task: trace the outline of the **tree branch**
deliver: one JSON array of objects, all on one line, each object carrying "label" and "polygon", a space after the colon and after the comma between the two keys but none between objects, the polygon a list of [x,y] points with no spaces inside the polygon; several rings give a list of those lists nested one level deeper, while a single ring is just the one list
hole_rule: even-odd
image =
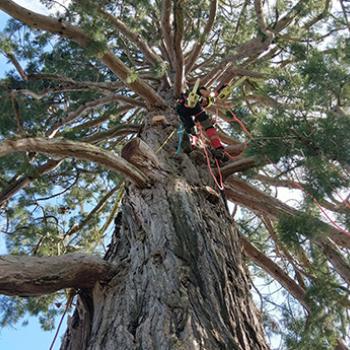
[{"label": "tree branch", "polygon": [[250,258],[259,266],[270,275],[276,279],[287,291],[303,305],[308,312],[310,312],[310,308],[305,299],[306,294],[304,289],[297,284],[293,279],[288,276],[282,268],[281,268],[264,254],[261,252],[243,236],[240,236],[240,240],[242,244],[244,250],[244,254]]},{"label": "tree branch", "polygon": [[170,64],[171,62],[172,67],[174,67],[175,57],[174,58],[175,55],[173,47],[173,42],[174,42],[170,19],[171,17],[171,10],[172,6],[171,4],[171,0],[162,0],[161,9],[161,30],[162,36],[164,39],[164,45],[170,59]]},{"label": "tree branch", "polygon": [[226,178],[236,172],[243,171],[251,168],[257,166],[257,162],[255,158],[253,157],[246,157],[248,158],[243,158],[238,160],[229,162],[228,164],[221,168],[221,172],[223,177]]},{"label": "tree branch", "polygon": [[0,293],[12,296],[37,296],[54,292],[61,289],[70,288],[92,288],[98,280],[108,281],[116,272],[116,268],[111,264],[96,256],[90,256],[83,254],[68,254],[61,256],[41,257],[19,256],[0,256]]},{"label": "tree branch", "polygon": [[50,160],[43,165],[32,170],[32,174],[28,174],[24,175],[19,178],[16,176],[7,186],[0,194],[0,207],[7,201],[23,188],[27,186],[29,183],[45,174],[46,173],[56,168],[61,162],[61,160]]},{"label": "tree branch", "polygon": [[[65,21],[36,13],[16,4],[16,3],[10,0],[0,0],[0,9],[4,11],[11,16],[19,20],[32,27],[60,35],[77,43],[84,48],[100,43],[92,41],[94,40],[79,28]],[[100,51],[100,60],[109,67],[124,83],[128,87],[146,100],[149,105],[153,106],[166,107],[166,102],[155,91],[155,90],[140,78],[136,78],[134,82],[128,82],[128,79],[132,74],[131,70],[118,58],[110,51],[107,49],[103,52]]]},{"label": "tree branch", "polygon": [[203,32],[192,50],[190,55],[186,61],[186,74],[190,73],[197,59],[201,52],[207,38],[212,29],[215,22],[216,14],[217,13],[218,1],[216,0],[211,0],[210,7],[209,17]]},{"label": "tree branch", "polygon": [[146,107],[141,101],[138,101],[126,96],[116,95],[111,95],[109,96],[103,97],[96,100],[90,101],[86,103],[82,104],[74,111],[69,112],[67,116],[64,119],[60,120],[48,130],[46,134],[50,137],[55,136],[60,128],[72,122],[79,117],[85,115],[94,109],[115,101],[121,101],[127,104],[138,105],[136,106]]},{"label": "tree branch", "polygon": [[257,21],[260,31],[265,34],[266,32],[267,26],[265,18],[263,11],[262,1],[260,0],[255,0],[254,3],[255,10],[257,17]]},{"label": "tree branch", "polygon": [[162,58],[153,51],[148,45],[146,41],[140,34],[133,32],[128,28],[126,24],[116,17],[109,13],[99,8],[99,12],[109,20],[115,27],[119,31],[135,46],[143,53],[145,57],[148,62],[154,65],[161,65],[163,62]]},{"label": "tree branch", "polygon": [[15,67],[17,71],[23,80],[28,80],[28,78],[24,70],[13,53],[11,52],[4,52],[5,55],[9,60]]},{"label": "tree branch", "polygon": [[[300,215],[298,210],[291,207],[263,192],[255,188],[246,182],[234,176],[230,176],[225,181],[226,186],[225,189],[225,193],[228,199],[263,215],[267,215],[277,219],[281,216],[285,216],[286,215],[292,217]],[[350,238],[332,226],[320,220],[316,219],[319,226],[323,228],[323,232],[327,235],[338,245],[346,248],[350,248]]]},{"label": "tree branch", "polygon": [[93,145],[82,142],[77,142],[60,139],[30,138],[23,138],[25,139],[13,140],[8,140],[0,143],[0,156],[7,155],[16,152],[36,152],[46,154],[55,155],[61,157],[72,157],[83,160],[95,162],[105,168],[124,175],[137,185],[143,187],[147,185],[148,181],[147,176],[134,166],[119,156],[112,152],[103,150]]},{"label": "tree branch", "polygon": [[175,66],[175,74],[176,72],[175,81],[175,86],[174,93],[176,97],[179,96],[183,88],[184,84],[185,71],[184,70],[184,60],[182,48],[182,44],[184,31],[184,15],[182,6],[183,2],[182,0],[174,0],[174,36]]}]

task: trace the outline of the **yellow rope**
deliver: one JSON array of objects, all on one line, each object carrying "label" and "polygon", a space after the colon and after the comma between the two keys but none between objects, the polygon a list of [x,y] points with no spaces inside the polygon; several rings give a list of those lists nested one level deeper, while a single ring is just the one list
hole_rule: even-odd
[{"label": "yellow rope", "polygon": [[158,149],[156,152],[157,153],[166,145],[174,134],[176,130],[175,128],[163,143]]}]

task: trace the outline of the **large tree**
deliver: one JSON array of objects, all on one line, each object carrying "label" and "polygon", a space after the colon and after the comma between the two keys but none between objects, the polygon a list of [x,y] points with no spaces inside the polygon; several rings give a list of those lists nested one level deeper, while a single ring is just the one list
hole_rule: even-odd
[{"label": "large tree", "polygon": [[[0,200],[3,229],[9,255],[0,257],[2,326],[18,321],[28,312],[39,316],[45,329],[53,328],[53,318],[74,303],[74,308],[61,349],[268,349],[265,333],[272,341],[280,334],[287,349],[347,349],[349,329],[350,233],[350,206],[348,192],[350,165],[350,121],[348,111],[350,84],[349,8],[346,1],[229,0],[73,1],[59,7],[59,13],[51,16],[38,14],[9,0],[0,0],[0,8],[13,18],[2,35],[1,50],[14,67],[1,82]],[[209,88],[215,89],[226,83],[233,84],[233,92],[227,101],[219,101],[209,108],[231,160],[223,165],[215,163],[202,135],[201,142],[190,154],[181,151],[181,130],[175,110],[176,100],[182,90],[193,85],[197,79]],[[295,195],[292,203],[282,201],[277,192],[284,188]],[[48,7],[57,6],[57,1],[41,0]],[[252,303],[252,290],[256,295],[260,310]],[[67,294],[67,306],[61,305]]]}]

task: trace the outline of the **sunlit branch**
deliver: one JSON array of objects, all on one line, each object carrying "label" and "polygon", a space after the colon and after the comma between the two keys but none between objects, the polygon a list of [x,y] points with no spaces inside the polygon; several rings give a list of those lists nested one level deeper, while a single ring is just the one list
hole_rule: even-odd
[{"label": "sunlit branch", "polygon": [[146,186],[148,182],[148,178],[139,170],[134,166],[113,152],[103,150],[93,145],[87,143],[70,141],[66,140],[58,139],[32,138],[24,138],[26,139],[10,140],[5,141],[0,144],[0,156],[11,154],[17,152],[38,152],[38,153],[54,155],[60,157],[72,157],[83,160],[95,162],[105,168],[122,174],[141,187]]},{"label": "sunlit branch", "polygon": [[114,120],[119,117],[126,113],[128,111],[134,108],[135,107],[128,105],[124,105],[126,106],[121,106],[116,113],[113,113],[107,112],[103,114],[99,117],[88,121],[72,128],[69,130],[73,132],[76,131],[81,131],[81,130],[90,128],[95,127],[110,119]]},{"label": "sunlit branch", "polygon": [[119,125],[111,129],[95,133],[89,136],[82,138],[81,141],[96,144],[100,142],[106,141],[117,136],[125,135],[129,135],[137,133],[140,129],[140,125],[135,125],[127,124],[125,125]]},{"label": "sunlit branch", "polygon": [[0,256],[0,268],[1,272],[0,279],[0,294],[16,296],[35,296],[47,294],[66,288],[92,288],[98,280],[108,281],[116,272],[116,267],[96,256],[90,256],[83,254],[66,254],[68,255],[46,257],[16,256]]},{"label": "sunlit branch", "polygon": [[67,124],[72,122],[78,118],[83,116],[95,109],[115,101],[119,101],[124,103],[130,105],[145,107],[144,103],[126,96],[118,95],[113,94],[105,97],[100,98],[96,100],[90,101],[80,105],[76,110],[68,113],[68,115],[60,120],[48,130],[46,134],[50,137],[55,136],[58,131],[62,126],[66,126]]}]

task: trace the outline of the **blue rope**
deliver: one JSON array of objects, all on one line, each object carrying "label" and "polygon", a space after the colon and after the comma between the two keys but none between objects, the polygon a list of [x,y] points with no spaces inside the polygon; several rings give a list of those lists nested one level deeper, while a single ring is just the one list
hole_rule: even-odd
[{"label": "blue rope", "polygon": [[178,144],[177,148],[176,155],[179,155],[181,151],[181,147],[183,139],[184,129],[183,125],[181,123],[177,131],[178,137]]}]

